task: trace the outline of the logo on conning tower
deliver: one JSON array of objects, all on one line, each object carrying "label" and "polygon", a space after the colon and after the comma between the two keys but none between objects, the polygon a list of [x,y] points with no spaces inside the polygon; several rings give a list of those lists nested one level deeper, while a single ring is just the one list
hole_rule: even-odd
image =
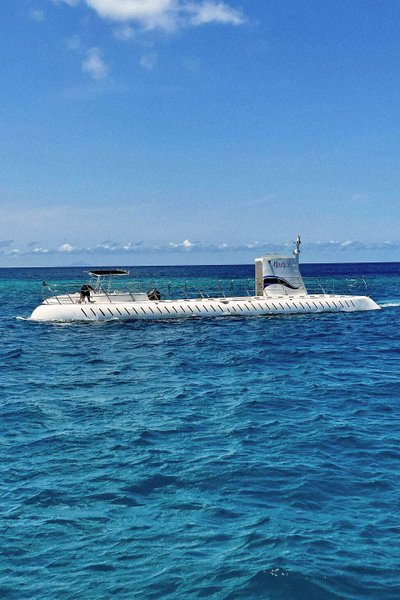
[{"label": "logo on conning tower", "polygon": [[285,279],[280,277],[272,276],[264,276],[263,280],[264,288],[264,289],[269,286],[278,284],[289,288],[292,289],[296,290],[300,288],[300,286],[296,286],[292,284]]}]

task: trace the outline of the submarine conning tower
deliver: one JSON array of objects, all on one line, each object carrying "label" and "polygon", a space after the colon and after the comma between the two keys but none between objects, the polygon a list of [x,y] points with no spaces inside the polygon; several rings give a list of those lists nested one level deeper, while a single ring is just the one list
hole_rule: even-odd
[{"label": "submarine conning tower", "polygon": [[285,256],[278,254],[271,254],[255,259],[255,295],[268,297],[275,296],[289,295],[291,296],[308,294],[299,269],[299,260],[301,239],[298,234],[295,244],[295,247],[291,257]]}]

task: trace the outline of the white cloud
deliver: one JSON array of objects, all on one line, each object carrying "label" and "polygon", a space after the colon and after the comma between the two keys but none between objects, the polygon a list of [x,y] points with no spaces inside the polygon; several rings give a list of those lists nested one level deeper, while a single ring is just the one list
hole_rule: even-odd
[{"label": "white cloud", "polygon": [[243,15],[238,11],[232,8],[223,2],[206,1],[198,5],[194,3],[188,7],[191,12],[192,12],[191,23],[196,26],[211,23],[221,23],[235,25],[241,25],[244,21]]},{"label": "white cloud", "polygon": [[316,250],[319,252],[324,252],[324,251],[341,253],[346,252],[356,252],[390,250],[398,250],[400,247],[400,241],[391,241],[387,240],[383,241],[369,241],[347,240],[340,241],[338,240],[325,241],[311,242],[306,245],[307,250]]},{"label": "white cloud", "polygon": [[49,249],[41,247],[36,247],[32,249],[32,252],[36,254],[45,254],[49,253]]},{"label": "white cloud", "polygon": [[156,55],[154,54],[145,54],[147,55],[142,55],[139,61],[140,65],[145,69],[149,71],[153,70],[155,66],[156,62]]},{"label": "white cloud", "polygon": [[73,252],[76,248],[70,244],[69,243],[65,243],[60,246],[59,245],[58,252],[64,253],[68,253]]},{"label": "white cloud", "polygon": [[[134,23],[144,30],[153,30],[158,29],[166,31],[173,31],[180,27],[187,26],[197,26],[212,23],[219,23],[233,25],[240,25],[246,20],[239,10],[233,8],[224,1],[214,0],[194,0],[190,1],[184,0],[83,0],[89,8],[95,11],[100,18],[121,23]],[[119,39],[128,39],[134,33],[130,30],[117,30],[116,37],[123,36]],[[69,5],[74,7],[76,0],[62,0]],[[126,33],[128,37],[124,37]]]},{"label": "white cloud", "polygon": [[158,28],[167,30],[173,28],[176,15],[176,9],[177,5],[176,0],[85,0],[87,5],[94,10],[100,17],[114,21],[127,22],[138,22],[144,29],[154,29]]},{"label": "white cloud", "polygon": [[82,70],[90,75],[93,79],[98,80],[103,79],[107,76],[108,69],[107,65],[103,61],[101,56],[101,52],[98,48],[94,47],[87,50],[85,58],[82,64]]},{"label": "white cloud", "polygon": [[168,244],[168,248],[171,249],[180,249],[189,250],[198,245],[191,242],[187,239],[186,239],[181,243],[171,242]]},{"label": "white cloud", "polygon": [[82,45],[81,41],[80,36],[76,35],[74,35],[67,39],[66,44],[68,49],[74,51],[80,50]]},{"label": "white cloud", "polygon": [[106,241],[96,245],[96,249],[101,250],[112,251],[114,251],[119,248],[117,244],[113,242]]},{"label": "white cloud", "polygon": [[44,21],[45,16],[43,10],[37,9],[32,9],[29,14],[30,18],[34,21],[38,23]]},{"label": "white cloud", "polygon": [[143,247],[143,242],[137,242],[135,243],[129,242],[127,243],[122,245],[122,249],[127,252],[132,251],[140,251]]},{"label": "white cloud", "polygon": [[126,24],[121,26],[114,30],[114,37],[119,40],[124,41],[130,41],[136,38],[136,33],[134,29],[129,25]]}]

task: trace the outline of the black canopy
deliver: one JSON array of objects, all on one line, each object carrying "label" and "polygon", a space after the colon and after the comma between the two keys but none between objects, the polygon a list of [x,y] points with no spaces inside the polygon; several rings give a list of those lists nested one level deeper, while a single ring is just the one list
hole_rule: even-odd
[{"label": "black canopy", "polygon": [[92,276],[100,277],[105,276],[120,276],[129,275],[129,271],[120,269],[109,269],[107,270],[97,270],[89,272],[89,275]]}]

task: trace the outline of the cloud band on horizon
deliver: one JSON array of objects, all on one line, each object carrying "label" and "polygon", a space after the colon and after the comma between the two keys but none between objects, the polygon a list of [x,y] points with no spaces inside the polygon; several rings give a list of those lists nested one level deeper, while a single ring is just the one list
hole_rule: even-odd
[{"label": "cloud band on horizon", "polygon": [[[56,248],[50,248],[44,247],[38,243],[26,245],[25,249],[16,247],[15,243],[11,240],[0,241],[0,256],[29,256],[42,254],[53,255],[75,255],[84,254],[93,256],[119,253],[128,255],[133,254],[164,254],[187,253],[214,253],[218,255],[229,253],[238,253],[259,255],[263,253],[280,252],[291,254],[292,244],[262,243],[256,242],[235,245],[223,243],[219,244],[206,244],[186,239],[181,243],[171,242],[153,245],[142,242],[128,242],[118,243],[110,241],[102,242],[92,246],[82,247],[65,242]],[[349,251],[361,252],[368,251],[388,251],[400,249],[400,241],[367,242],[355,240],[331,241],[308,242],[306,251],[315,252],[334,252],[341,253]]]}]

